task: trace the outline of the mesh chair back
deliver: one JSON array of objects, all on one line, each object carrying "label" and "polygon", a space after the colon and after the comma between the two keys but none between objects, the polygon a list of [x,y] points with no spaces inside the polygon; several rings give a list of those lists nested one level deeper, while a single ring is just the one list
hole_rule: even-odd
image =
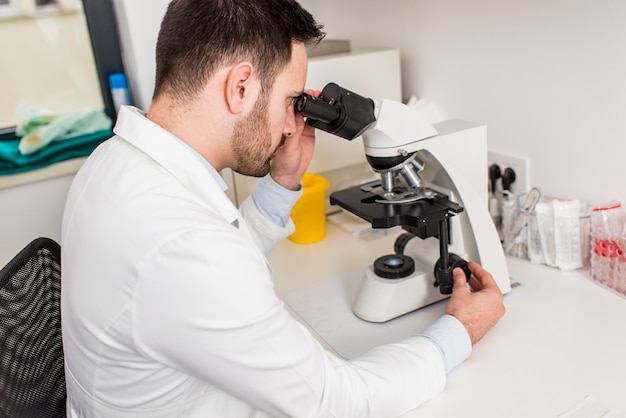
[{"label": "mesh chair back", "polygon": [[60,311],[61,281],[60,245],[49,238],[38,238],[29,244],[0,271],[0,417],[20,418],[57,417],[65,417],[66,388],[65,384]]}]

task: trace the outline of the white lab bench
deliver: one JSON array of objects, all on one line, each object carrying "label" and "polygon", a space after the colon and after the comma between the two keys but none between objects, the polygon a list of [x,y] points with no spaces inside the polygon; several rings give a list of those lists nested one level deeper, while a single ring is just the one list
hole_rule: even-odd
[{"label": "white lab bench", "polygon": [[[566,272],[510,257],[508,263],[511,277],[522,284],[505,297],[507,312],[497,325],[475,346],[471,357],[449,375],[446,389],[440,395],[405,415],[405,417],[554,417],[574,407],[590,394],[601,404],[626,415],[626,398],[624,394],[626,369],[626,299],[596,284],[585,270]],[[377,257],[392,252],[395,234],[370,241],[359,240],[331,223],[327,223],[327,238],[318,243],[306,245],[293,244],[286,238],[268,255],[275,275],[277,293],[284,297],[298,291],[302,292],[341,276],[363,269]],[[4,209],[28,209],[28,214],[7,213],[2,227],[3,243],[0,247],[0,260],[3,266],[30,239],[41,234],[57,238],[63,198],[72,177],[71,173],[61,173],[65,175],[18,187],[4,178],[0,185],[5,200],[13,203]],[[444,312],[445,300],[432,308]],[[415,314],[418,320],[425,315],[425,311]],[[47,216],[42,216],[43,207],[47,209]],[[56,209],[50,214],[51,203]],[[583,415],[594,418],[602,415]],[[37,187],[36,193],[29,187]]]},{"label": "white lab bench", "polygon": [[[475,345],[471,357],[449,374],[446,389],[440,395],[405,415],[409,417],[554,417],[571,410],[589,396],[595,399],[594,407],[601,406],[626,415],[626,398],[624,394],[626,371],[626,299],[596,284],[585,269],[567,272],[509,257],[508,262],[511,277],[521,284],[505,297],[506,314],[488,334]],[[353,271],[360,266],[364,268],[378,256],[392,252],[394,239],[392,235],[371,241],[358,240],[341,228],[328,222],[326,239],[318,243],[306,245],[293,244],[288,240],[281,241],[269,257],[275,276],[277,293],[282,296]],[[439,302],[442,312],[446,302]],[[584,417],[605,416],[591,414]]]}]

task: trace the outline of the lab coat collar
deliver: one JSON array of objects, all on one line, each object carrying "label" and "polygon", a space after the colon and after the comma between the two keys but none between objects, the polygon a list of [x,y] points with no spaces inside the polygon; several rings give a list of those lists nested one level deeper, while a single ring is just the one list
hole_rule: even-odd
[{"label": "lab coat collar", "polygon": [[[212,174],[217,173],[213,168],[213,173],[203,164],[189,146],[168,131],[148,119],[143,111],[131,106],[121,106],[116,124],[113,130],[116,135],[142,151],[169,172],[195,194],[201,197],[209,204],[214,207],[216,202],[228,222],[233,223],[238,222],[239,212],[224,192],[223,181],[220,183]],[[215,202],[217,195],[220,201]]]}]

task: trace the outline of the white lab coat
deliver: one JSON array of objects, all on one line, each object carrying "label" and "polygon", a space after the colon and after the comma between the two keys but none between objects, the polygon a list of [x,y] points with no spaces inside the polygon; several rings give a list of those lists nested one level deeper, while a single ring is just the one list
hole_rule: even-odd
[{"label": "white lab coat", "polygon": [[277,227],[262,216],[251,200],[246,201],[238,212],[206,168],[178,139],[145,118],[137,109],[122,108],[116,128],[117,135],[99,147],[80,170],[70,190],[63,221],[62,252],[63,256],[62,319],[68,390],[68,414],[72,417],[220,417],[265,416],[261,410],[273,416],[370,417],[394,416],[412,408],[441,391],[446,381],[441,352],[430,339],[416,336],[396,344],[382,346],[352,361],[344,361],[325,351],[306,329],[291,317],[273,290],[272,273],[265,256],[275,241],[285,237],[294,229]]}]

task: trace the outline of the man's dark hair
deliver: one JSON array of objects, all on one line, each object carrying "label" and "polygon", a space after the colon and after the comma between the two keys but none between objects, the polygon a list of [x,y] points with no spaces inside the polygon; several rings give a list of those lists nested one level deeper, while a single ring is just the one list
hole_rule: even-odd
[{"label": "man's dark hair", "polygon": [[154,97],[166,92],[180,99],[193,97],[216,70],[240,60],[249,60],[255,67],[263,89],[269,92],[277,74],[290,62],[293,40],[308,45],[319,42],[325,35],[310,13],[294,0],[173,0],[169,5],[161,25],[156,48],[156,79]]}]

